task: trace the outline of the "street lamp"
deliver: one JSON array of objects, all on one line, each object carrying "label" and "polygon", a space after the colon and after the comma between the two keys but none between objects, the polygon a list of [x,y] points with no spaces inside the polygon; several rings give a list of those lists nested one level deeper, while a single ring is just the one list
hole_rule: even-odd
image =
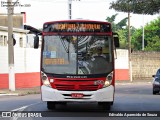
[{"label": "street lamp", "polygon": [[79,0],[68,0],[68,19],[72,19],[72,1],[81,1]]},{"label": "street lamp", "polygon": [[72,19],[72,0],[68,0],[68,18],[71,19]]},{"label": "street lamp", "polygon": [[142,50],[144,50],[144,13],[143,15],[143,20],[142,33]]}]

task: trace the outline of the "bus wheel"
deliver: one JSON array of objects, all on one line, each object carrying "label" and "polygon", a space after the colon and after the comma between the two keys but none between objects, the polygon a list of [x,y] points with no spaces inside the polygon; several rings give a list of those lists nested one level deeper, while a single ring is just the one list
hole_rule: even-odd
[{"label": "bus wheel", "polygon": [[54,109],[55,107],[55,102],[47,102],[47,108],[50,109]]},{"label": "bus wheel", "polygon": [[103,110],[107,111],[110,110],[111,106],[111,103],[105,102],[99,102],[98,105],[102,106]]}]

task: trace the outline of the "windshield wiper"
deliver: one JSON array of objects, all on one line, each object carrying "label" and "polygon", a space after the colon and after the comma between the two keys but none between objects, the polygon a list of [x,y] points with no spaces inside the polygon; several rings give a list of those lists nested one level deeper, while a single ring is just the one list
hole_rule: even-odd
[{"label": "windshield wiper", "polygon": [[[69,50],[70,44],[70,40],[67,39],[69,38],[63,37],[60,36],[60,39],[63,46],[65,50],[68,55],[68,61],[70,61]],[[68,47],[67,49],[67,45],[66,45],[64,40],[66,38],[67,43],[68,41]]]},{"label": "windshield wiper", "polygon": [[[69,43],[68,44],[68,49],[67,47],[64,40],[65,37],[60,37],[61,42],[67,54],[68,52],[69,54]],[[69,41],[68,39],[67,42],[70,42]],[[66,37],[66,39],[67,39],[67,38]]]}]

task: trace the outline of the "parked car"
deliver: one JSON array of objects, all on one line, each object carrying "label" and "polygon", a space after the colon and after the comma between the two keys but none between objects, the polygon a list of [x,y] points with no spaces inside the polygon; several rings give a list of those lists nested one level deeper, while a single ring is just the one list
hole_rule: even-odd
[{"label": "parked car", "polygon": [[160,91],[160,69],[158,69],[156,73],[156,75],[152,75],[153,78],[154,76],[153,83],[153,94],[159,93]]}]

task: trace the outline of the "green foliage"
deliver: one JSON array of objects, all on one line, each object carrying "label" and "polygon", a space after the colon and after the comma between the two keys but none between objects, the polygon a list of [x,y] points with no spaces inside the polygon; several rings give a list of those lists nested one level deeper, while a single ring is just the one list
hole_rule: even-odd
[{"label": "green foliage", "polygon": [[[157,19],[150,22],[149,24],[145,25],[144,30],[144,48],[145,46],[144,50],[149,51],[160,51],[160,17],[157,18]],[[116,23],[115,22],[116,16],[119,14],[116,14],[109,17],[108,16],[106,20],[112,24],[112,28],[113,32],[117,32],[119,34],[120,44],[120,48],[125,49],[129,48],[128,47],[128,27],[126,23],[127,23],[127,18],[122,19],[120,22]],[[142,28],[137,29],[133,27],[130,28],[131,34],[131,46],[133,50],[142,50],[142,37],[143,31],[142,33]]]},{"label": "green foliage", "polygon": [[120,29],[116,32],[119,34],[120,46],[121,49],[126,49],[128,47],[127,36],[128,31],[125,29],[126,30]]},{"label": "green foliage", "polygon": [[[119,14],[115,14],[115,15],[110,16],[112,17],[107,17],[107,22],[110,22],[112,25],[112,30],[113,32],[117,32],[119,36],[120,44],[120,48],[125,49],[129,48],[128,47],[128,28],[127,23],[128,17],[125,18],[121,20],[117,23],[115,23],[116,16]],[[136,29],[133,27],[131,27],[131,36],[133,34]]]},{"label": "green foliage", "polygon": [[128,25],[126,24],[128,19],[128,17],[127,17],[123,19],[118,23],[116,24],[117,28],[116,30],[123,29]]},{"label": "green foliage", "polygon": [[110,17],[108,17],[107,16],[106,21],[111,23],[112,25],[112,31],[114,31],[114,32],[119,30],[120,29],[125,29],[123,28],[127,26],[126,22],[127,24],[128,17],[127,17],[123,19],[119,22],[118,22],[116,25],[115,20],[118,14],[115,14]]},{"label": "green foliage", "polygon": [[107,16],[106,21],[112,24],[112,30],[115,31],[116,31],[116,26],[115,21],[114,23],[116,16],[119,14],[115,14],[115,15],[110,16],[112,17],[108,17]]},{"label": "green foliage", "polygon": [[[144,34],[145,46],[145,50],[148,51],[160,51],[160,27],[159,29],[160,23],[160,17],[156,19],[157,20],[152,21],[144,27]],[[132,38],[132,42],[134,50],[141,50],[142,48],[142,29],[137,29],[135,33],[133,34]]]},{"label": "green foliage", "polygon": [[138,14],[149,14],[151,15],[156,14],[160,12],[160,0],[118,0],[116,1],[112,1],[114,2],[110,3],[110,9],[115,9],[116,11],[125,12],[130,12]]}]

